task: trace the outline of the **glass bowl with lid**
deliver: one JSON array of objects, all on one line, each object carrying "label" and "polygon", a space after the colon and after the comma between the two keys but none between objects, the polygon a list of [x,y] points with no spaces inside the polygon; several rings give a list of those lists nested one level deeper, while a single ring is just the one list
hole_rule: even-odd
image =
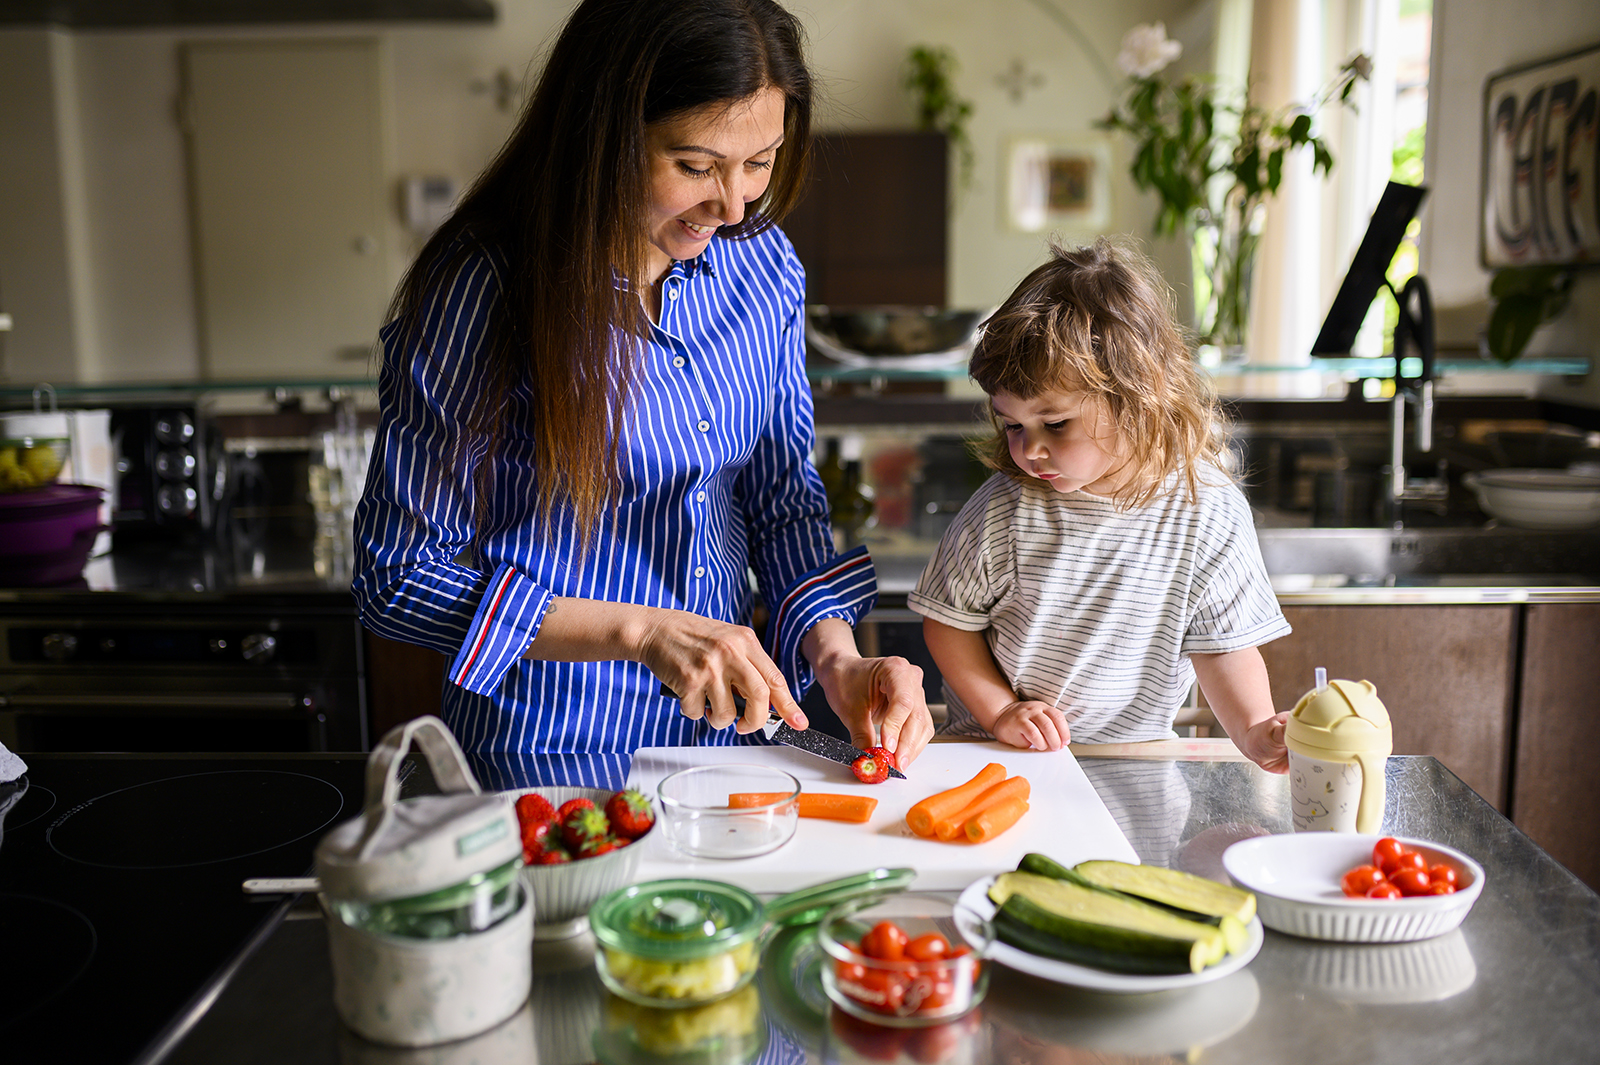
[{"label": "glass bowl with lid", "polygon": [[598,943],[594,961],[602,983],[617,996],[645,1006],[690,1006],[717,1000],[747,986],[756,970],[763,943],[776,928],[814,922],[839,902],[860,898],[874,898],[903,891],[917,874],[912,869],[877,869],[787,894],[766,903],[745,889],[718,881],[688,878],[656,880],[624,887],[598,900],[589,912],[589,922]]}]

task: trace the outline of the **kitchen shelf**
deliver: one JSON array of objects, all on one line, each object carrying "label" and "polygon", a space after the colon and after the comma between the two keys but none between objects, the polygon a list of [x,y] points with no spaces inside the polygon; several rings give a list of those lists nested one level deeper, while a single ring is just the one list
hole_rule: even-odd
[{"label": "kitchen shelf", "polygon": [[45,382],[0,385],[0,406],[9,409],[32,409],[37,394],[41,405],[47,409],[49,405],[47,393],[53,391],[58,407],[77,407],[97,403],[113,404],[131,402],[192,402],[204,396],[293,393],[310,392],[320,394],[336,389],[346,393],[356,393],[376,389],[376,379],[368,377],[342,379],[276,379],[172,382],[123,382],[76,384],[57,384]]}]

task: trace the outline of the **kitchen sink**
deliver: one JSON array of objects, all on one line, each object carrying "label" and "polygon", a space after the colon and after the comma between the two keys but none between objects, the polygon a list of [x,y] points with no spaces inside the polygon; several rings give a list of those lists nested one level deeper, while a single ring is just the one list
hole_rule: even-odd
[{"label": "kitchen sink", "polygon": [[1491,526],[1468,528],[1424,528],[1396,530],[1373,528],[1261,528],[1256,531],[1269,575],[1342,575],[1353,578],[1380,576],[1549,575],[1600,574],[1600,531],[1540,532]]}]

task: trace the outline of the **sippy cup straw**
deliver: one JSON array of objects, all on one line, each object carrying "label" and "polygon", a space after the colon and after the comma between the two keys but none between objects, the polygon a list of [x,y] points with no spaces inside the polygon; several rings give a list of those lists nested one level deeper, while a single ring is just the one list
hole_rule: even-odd
[{"label": "sippy cup straw", "polygon": [[1326,687],[1327,683],[1327,671],[1325,667],[1316,667],[1314,672],[1315,680],[1315,688],[1319,690]]}]

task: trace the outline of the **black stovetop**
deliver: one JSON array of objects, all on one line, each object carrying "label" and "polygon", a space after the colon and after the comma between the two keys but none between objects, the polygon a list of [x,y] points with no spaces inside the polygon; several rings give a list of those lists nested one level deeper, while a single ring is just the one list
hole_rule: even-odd
[{"label": "black stovetop", "polygon": [[114,756],[29,754],[27,775],[0,796],[0,1038],[0,1058],[10,1065],[156,1062],[204,1009],[210,997],[251,949],[275,927],[291,901],[283,896],[246,896],[240,888],[245,878],[305,876],[311,869],[315,845],[327,830],[361,812],[365,756]]}]

